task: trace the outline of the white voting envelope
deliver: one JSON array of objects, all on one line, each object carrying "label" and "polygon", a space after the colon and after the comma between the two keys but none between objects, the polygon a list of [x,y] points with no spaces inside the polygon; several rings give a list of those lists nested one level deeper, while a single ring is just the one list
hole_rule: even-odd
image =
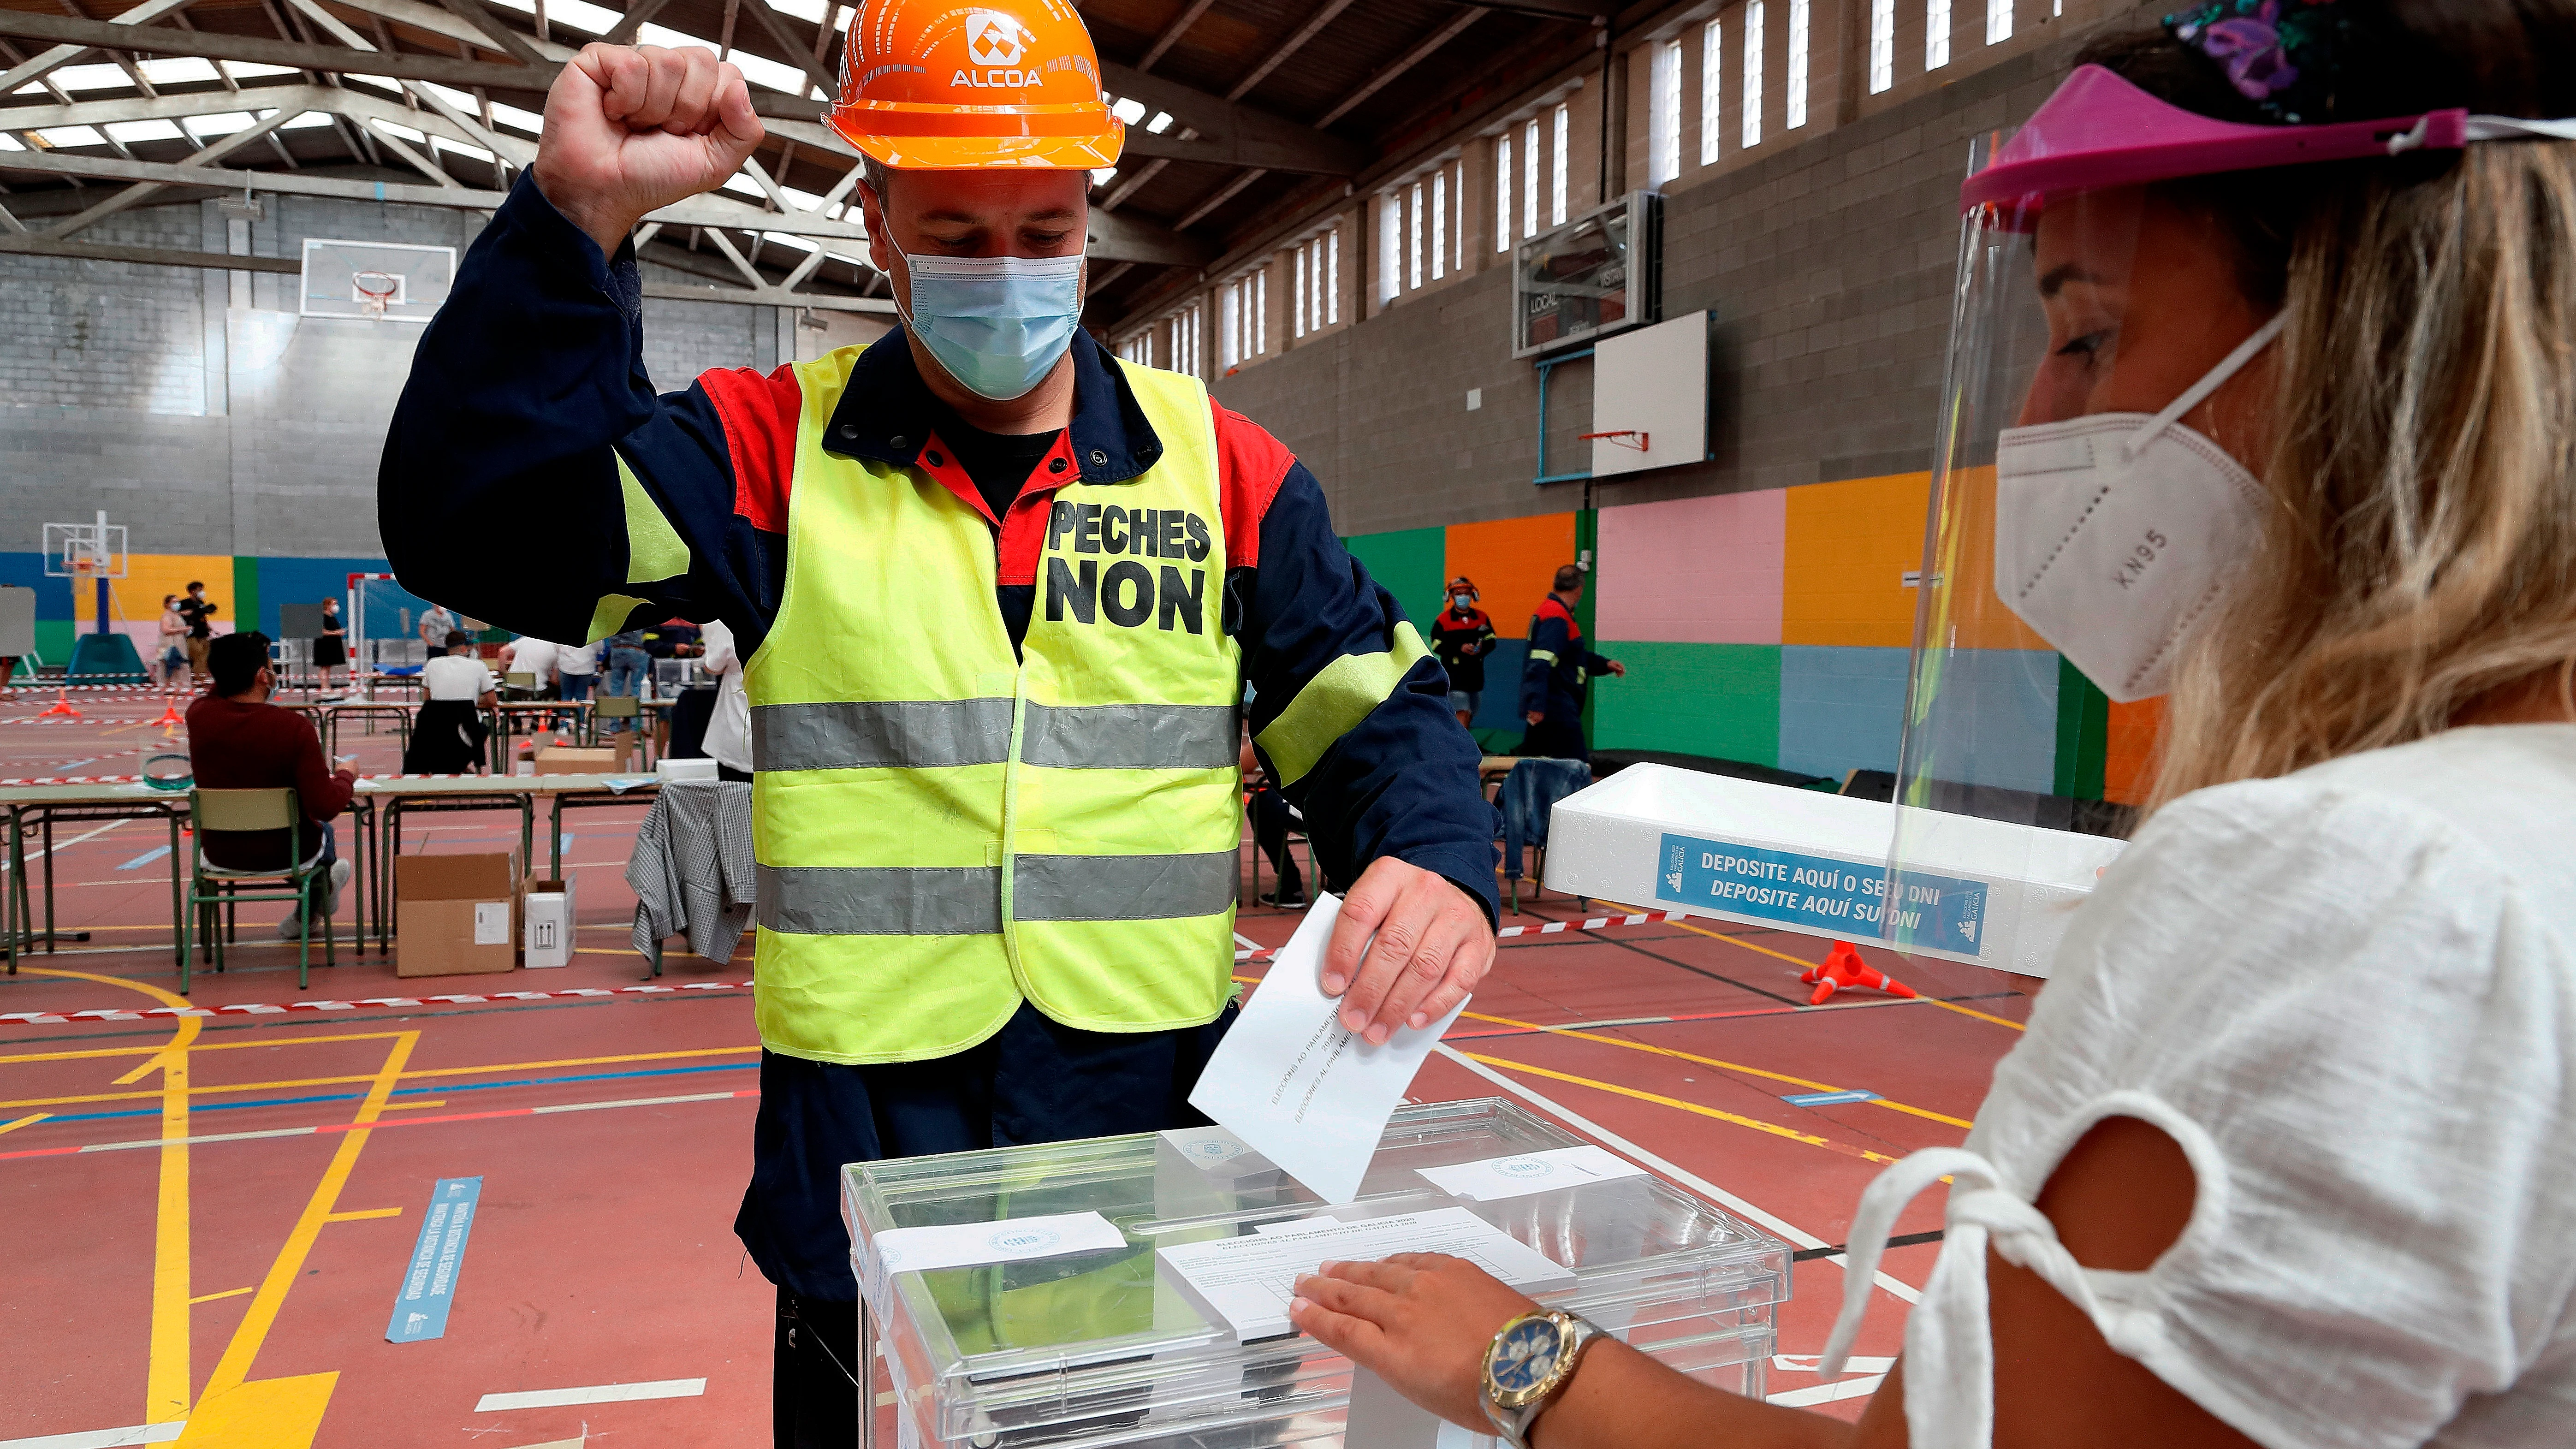
[{"label": "white voting envelope", "polygon": [[1420,1067],[1465,1003],[1419,1029],[1398,1030],[1384,1045],[1372,1045],[1339,1024],[1340,999],[1324,995],[1320,983],[1323,955],[1342,902],[1328,893],[1317,895],[1304,920],[1210,1058],[1189,1101],[1197,1108],[1329,1204],[1353,1201],[1388,1121]]}]

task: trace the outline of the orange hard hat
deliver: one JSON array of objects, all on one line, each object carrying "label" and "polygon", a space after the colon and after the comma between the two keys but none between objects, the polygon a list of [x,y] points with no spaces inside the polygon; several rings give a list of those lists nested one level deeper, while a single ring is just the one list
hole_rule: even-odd
[{"label": "orange hard hat", "polygon": [[1123,148],[1124,124],[1110,111],[1100,83],[1096,52],[1082,20],[1066,0],[989,0],[979,7],[942,0],[865,0],[848,27],[838,99],[828,120],[854,147],[888,168],[905,170],[1010,167],[1089,169],[1115,165]]}]

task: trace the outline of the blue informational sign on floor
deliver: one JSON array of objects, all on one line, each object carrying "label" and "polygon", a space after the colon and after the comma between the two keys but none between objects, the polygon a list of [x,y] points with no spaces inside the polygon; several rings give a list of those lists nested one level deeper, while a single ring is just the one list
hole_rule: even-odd
[{"label": "blue informational sign on floor", "polygon": [[483,1179],[477,1177],[438,1180],[385,1335],[389,1342],[400,1343],[443,1338]]},{"label": "blue informational sign on floor", "polygon": [[1972,957],[1978,956],[1987,887],[1979,882],[1909,872],[1900,878],[1900,899],[1892,910],[1887,908],[1888,880],[1885,869],[1835,859],[1740,845],[1668,833],[1662,836],[1658,900],[1779,922],[1817,934],[1849,940],[1895,940],[1901,947],[1921,945]]}]

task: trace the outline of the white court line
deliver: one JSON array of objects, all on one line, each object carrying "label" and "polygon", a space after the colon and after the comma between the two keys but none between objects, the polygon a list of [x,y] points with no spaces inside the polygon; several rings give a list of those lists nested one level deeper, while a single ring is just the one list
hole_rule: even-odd
[{"label": "white court line", "polygon": [[15,1439],[0,1441],[0,1449],[123,1449],[127,1446],[167,1443],[178,1439],[185,1426],[185,1421],[172,1421],[166,1423]]},{"label": "white court line", "polygon": [[[50,853],[58,854],[73,846],[100,836],[128,822],[120,818],[76,837],[58,842],[49,850],[41,848],[25,852],[25,859],[31,862]],[[5,872],[9,867],[9,861],[0,858],[0,872]],[[8,1445],[15,1441],[0,1441],[0,1449],[8,1449]]]},{"label": "white court line", "polygon": [[550,1390],[486,1394],[478,1401],[474,1412],[538,1408],[702,1396],[706,1383],[704,1377]]},{"label": "white court line", "polygon": [[1776,1405],[1794,1407],[1808,1407],[1873,1394],[1883,1381],[1884,1374],[1767,1395],[1767,1402]]},{"label": "white court line", "polygon": [[[1441,1043],[1433,1049],[1458,1065],[1528,1101],[1631,1158],[1670,1177],[1807,1249],[1830,1246],[1823,1240],[1648,1151],[1541,1094]],[[1908,1304],[1919,1302],[1919,1290],[1881,1271],[1874,1273],[1875,1284]],[[1848,1267],[1847,1259],[1839,1253],[1820,1260]]]},{"label": "white court line", "polygon": [[[319,1129],[311,1126],[197,1136],[174,1139],[148,1139],[84,1145],[78,1149],[83,1153],[250,1140],[276,1138],[314,1134]],[[0,1449],[9,1449],[6,1441],[0,1441]]]},{"label": "white court line", "polygon": [[737,1093],[728,1092],[562,1104],[535,1107],[531,1109],[531,1115],[538,1115],[629,1107],[686,1103],[732,1099]]}]

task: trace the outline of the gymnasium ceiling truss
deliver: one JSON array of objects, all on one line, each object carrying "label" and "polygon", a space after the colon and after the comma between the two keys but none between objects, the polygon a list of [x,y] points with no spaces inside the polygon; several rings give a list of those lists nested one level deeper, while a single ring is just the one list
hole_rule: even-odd
[{"label": "gymnasium ceiling truss", "polygon": [[[102,243],[84,232],[128,207],[265,193],[439,206],[489,213],[535,154],[536,117],[553,76],[585,41],[707,44],[743,64],[770,137],[725,189],[653,213],[637,236],[643,256],[693,278],[650,285],[648,295],[847,311],[890,312],[854,210],[855,154],[825,123],[851,0],[631,0],[623,12],[577,1],[469,0],[146,0],[106,13],[119,0],[0,0],[0,251],[239,270],[295,271],[295,261]],[[1106,87],[1130,121],[1122,167],[1095,179],[1093,307],[1105,317],[1208,266],[1280,210],[1349,191],[1416,135],[1590,49],[1606,18],[1579,0],[1087,0]]]}]

